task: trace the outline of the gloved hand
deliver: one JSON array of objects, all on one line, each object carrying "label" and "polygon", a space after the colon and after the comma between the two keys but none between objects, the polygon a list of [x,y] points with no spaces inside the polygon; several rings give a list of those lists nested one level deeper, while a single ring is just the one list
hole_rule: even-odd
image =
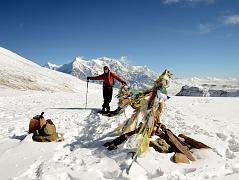
[{"label": "gloved hand", "polygon": [[122,87],[127,86],[127,83],[122,83]]},{"label": "gloved hand", "polygon": [[90,82],[88,81],[92,78],[88,76],[87,76],[87,82]]}]

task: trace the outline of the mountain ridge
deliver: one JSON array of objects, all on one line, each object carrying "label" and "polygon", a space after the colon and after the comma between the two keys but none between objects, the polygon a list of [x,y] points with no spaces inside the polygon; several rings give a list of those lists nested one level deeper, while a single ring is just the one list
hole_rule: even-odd
[{"label": "mountain ridge", "polygon": [[[158,76],[158,73],[152,71],[146,66],[136,66],[130,65],[127,61],[125,57],[119,58],[121,59],[117,59],[106,57],[102,57],[94,59],[88,60],[83,59],[83,57],[77,56],[72,62],[65,64],[61,65],[60,67],[55,69],[55,70],[69,74],[75,76],[80,79],[85,80],[87,76],[95,76],[99,75],[103,73],[103,67],[105,66],[109,66],[110,70],[114,72],[125,80],[131,88],[142,89],[150,87]],[[116,87],[119,87],[119,83],[116,83]],[[53,66],[49,68],[53,69]]]},{"label": "mountain ridge", "polygon": [[[58,66],[54,64],[48,63],[49,67],[48,68],[44,68],[37,64],[7,49],[0,47],[0,88],[7,87],[23,90],[55,91],[72,91],[76,92],[82,90],[82,85],[85,89],[86,76],[95,76],[102,73],[104,65],[108,65],[113,71],[124,79],[130,85],[132,89],[144,89],[152,85],[154,81],[158,76],[146,66],[135,66],[129,65],[125,58],[116,59],[104,57],[93,59],[93,61],[88,61],[81,57],[77,57],[70,63]],[[213,77],[201,78],[195,77],[193,78],[173,78],[170,86],[168,90],[169,95],[198,96],[232,96],[234,97],[239,96],[239,78],[219,78]],[[53,68],[59,69],[63,72],[52,71]],[[96,88],[101,88],[100,86],[91,84]],[[100,83],[102,82],[96,81],[94,81]],[[52,68],[49,69],[50,65]]]}]

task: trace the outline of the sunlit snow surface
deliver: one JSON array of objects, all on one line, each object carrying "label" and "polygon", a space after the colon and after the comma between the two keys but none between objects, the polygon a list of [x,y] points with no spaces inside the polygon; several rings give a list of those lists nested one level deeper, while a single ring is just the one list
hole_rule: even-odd
[{"label": "sunlit snow surface", "polygon": [[[129,153],[132,149],[131,144],[134,140],[134,136],[127,142],[120,145],[118,149],[113,151],[109,151],[101,145],[108,140],[117,136],[116,127],[132,114],[129,108],[125,114],[110,118],[102,116],[96,113],[96,109],[100,108],[102,100],[101,93],[101,88],[89,91],[88,98],[88,105],[85,110],[85,93],[51,93],[45,92],[23,91],[19,92],[15,90],[7,89],[1,91],[0,96],[0,178],[5,179],[13,178],[18,179],[122,179],[155,179],[159,178],[164,179],[239,179],[239,127],[238,114],[239,98],[218,98],[172,97],[168,102],[161,119],[163,123],[176,134],[183,133],[203,142],[212,147],[212,150],[194,150],[192,154],[198,159],[190,164],[175,164],[170,159],[173,154],[161,154],[155,151],[151,148],[132,165],[129,175],[125,172],[128,166],[131,161],[131,157]],[[31,117],[41,112],[44,111],[46,118],[51,118],[56,125],[58,132],[63,134],[65,138],[65,142],[55,143],[39,143],[31,141],[31,135],[27,136],[28,124]],[[116,108],[116,98],[112,103],[112,108]]]}]

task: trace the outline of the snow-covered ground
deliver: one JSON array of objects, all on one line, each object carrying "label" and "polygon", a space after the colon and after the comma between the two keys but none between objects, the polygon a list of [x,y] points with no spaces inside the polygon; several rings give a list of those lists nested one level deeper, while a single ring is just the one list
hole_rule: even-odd
[{"label": "snow-covered ground", "polygon": [[[238,114],[239,98],[227,97],[214,98],[210,97],[177,97],[173,96],[167,102],[161,121],[176,134],[183,133],[192,137],[212,147],[208,150],[194,150],[193,154],[197,160],[189,164],[176,164],[171,161],[172,154],[161,154],[151,148],[134,163],[128,175],[126,171],[132,160],[130,152],[134,149],[135,137],[131,137],[127,142],[120,145],[118,149],[110,152],[101,144],[118,136],[117,127],[131,116],[132,109],[127,109],[127,113],[110,118],[97,114],[96,110],[101,108],[102,100],[102,86],[89,82],[88,105],[85,110],[86,82],[66,74],[44,68],[6,49],[0,47],[0,180],[12,179],[16,180],[39,179],[45,180],[64,179],[172,179],[239,179],[239,119]],[[45,111],[45,117],[53,120],[59,133],[63,134],[65,141],[56,143],[41,143],[33,142],[31,136],[27,134],[30,118]],[[214,86],[215,80],[217,87],[238,89],[238,81],[233,79],[229,81],[213,79],[209,79],[204,86]],[[170,94],[178,92],[184,82],[180,80],[174,80],[169,89]],[[115,97],[110,105],[112,109],[117,108],[117,100]],[[204,82],[194,78],[190,80],[197,84]],[[222,86],[217,86],[220,81]]]},{"label": "snow-covered ground", "polygon": [[[131,142],[134,141],[134,136],[127,142],[119,146],[117,150],[109,151],[101,145],[108,140],[117,136],[116,128],[130,116],[130,110],[124,115],[109,118],[96,113],[95,110],[101,107],[102,99],[101,85],[89,91],[88,98],[88,105],[85,110],[85,85],[80,93],[58,92],[54,93],[50,92],[24,91],[5,89],[0,92],[0,180],[11,179],[42,179],[46,180],[61,179],[179,179],[239,179],[239,120],[238,116],[239,98],[181,97],[173,97],[169,100],[162,116],[161,120],[176,134],[183,133],[203,142],[212,147],[212,150],[194,150],[193,153],[197,160],[189,164],[175,164],[170,159],[173,154],[165,154],[159,153],[151,148],[134,163],[128,175],[126,171],[131,161]],[[65,141],[56,143],[39,143],[31,141],[31,135],[27,135],[28,125],[30,118],[44,111],[46,118],[51,118],[56,125],[58,132],[64,135]],[[111,104],[113,110],[116,106],[117,100],[115,98]],[[96,86],[90,83],[89,87]]]}]

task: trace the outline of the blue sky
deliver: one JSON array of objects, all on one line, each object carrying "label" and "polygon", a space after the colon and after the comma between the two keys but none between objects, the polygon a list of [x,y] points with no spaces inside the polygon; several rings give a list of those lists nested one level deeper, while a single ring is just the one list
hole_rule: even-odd
[{"label": "blue sky", "polygon": [[58,64],[63,64],[71,61],[77,56],[83,56],[88,59],[105,56],[119,58],[122,56],[127,56],[130,63],[136,65],[146,65],[153,70],[159,72],[166,68],[171,69],[174,73],[176,77],[210,76],[225,77],[239,77],[239,0],[64,0],[0,0],[0,46],[13,51],[41,65],[49,61]]}]

